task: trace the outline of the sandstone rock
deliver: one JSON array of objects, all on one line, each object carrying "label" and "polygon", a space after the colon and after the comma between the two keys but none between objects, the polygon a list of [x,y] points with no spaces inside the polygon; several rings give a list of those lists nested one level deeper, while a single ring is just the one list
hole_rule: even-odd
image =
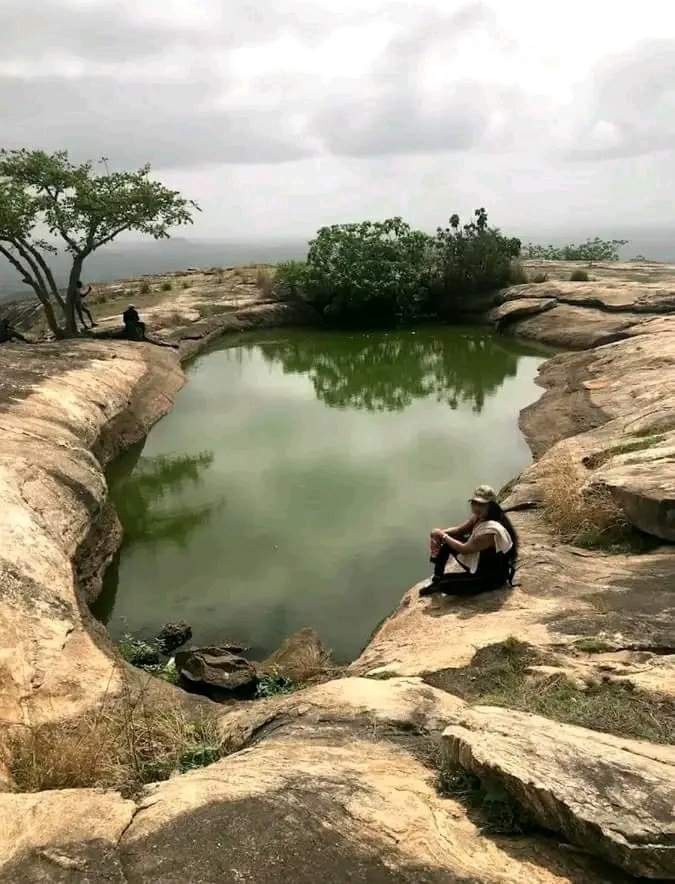
[{"label": "sandstone rock", "polygon": [[580,282],[550,278],[544,282],[515,286],[505,291],[505,301],[531,299],[551,298],[562,304],[568,304],[601,310],[609,313],[614,312],[657,314],[675,313],[675,278],[668,282],[650,282],[642,281],[638,284],[629,279],[597,279]]},{"label": "sandstone rock", "polygon": [[[0,568],[3,603],[0,607],[0,717],[5,721],[32,721],[74,715],[99,703],[106,690],[113,693],[121,687],[111,642],[88,615],[80,594],[72,562],[103,510],[106,488],[101,465],[122,446],[142,437],[153,423],[172,406],[172,397],[183,382],[175,356],[157,348],[127,344],[80,341],[29,348],[0,347],[0,529],[3,539]],[[91,557],[81,576],[91,578],[98,570]],[[104,558],[110,551],[102,546]]]},{"label": "sandstone rock", "polygon": [[185,644],[192,636],[192,627],[183,621],[175,623],[166,623],[158,634],[156,639],[161,649],[164,654],[170,654],[178,648]]},{"label": "sandstone rock", "polygon": [[507,328],[509,333],[555,347],[560,347],[572,350],[583,350],[612,342],[626,336],[630,328],[642,318],[639,314],[623,312],[608,313],[600,309],[558,302],[544,311],[537,310],[534,314],[508,324]]},{"label": "sandstone rock", "polygon": [[675,749],[628,740],[506,709],[479,707],[462,713],[457,724],[451,725],[444,733],[444,745],[448,760],[482,777],[495,779],[547,829],[561,833],[573,843],[583,847],[617,865],[633,875],[670,880],[675,879]]},{"label": "sandstone rock", "polygon": [[34,884],[38,882],[73,882],[92,884],[124,884],[125,878],[116,850],[119,839],[132,820],[136,807],[133,801],[123,799],[118,793],[90,789],[77,789],[28,794],[0,794],[0,880],[9,884]]},{"label": "sandstone rock", "polygon": [[206,690],[220,692],[231,695],[244,696],[252,695],[255,691],[258,679],[254,666],[243,658],[222,647],[203,647],[178,652],[175,656],[175,663],[179,675],[192,686]]},{"label": "sandstone rock", "polygon": [[533,297],[519,298],[521,297],[507,299],[500,305],[489,312],[488,317],[500,329],[515,321],[544,312],[555,307],[558,303],[556,299],[552,297],[537,298]]},{"label": "sandstone rock", "polygon": [[665,540],[675,541],[675,457],[671,455],[662,458],[657,456],[653,459],[645,462],[628,464],[601,471],[594,479],[594,484],[607,486],[611,490],[623,509],[631,523],[642,531]]},{"label": "sandstone rock", "polygon": [[[598,676],[592,654],[582,661],[574,643],[585,635],[611,634],[622,675],[645,689],[675,692],[671,605],[675,563],[671,546],[639,557],[588,552],[556,543],[538,510],[542,462],[524,471],[511,498],[535,507],[513,515],[523,541],[517,588],[431,608],[411,590],[350,671],[383,675],[388,679],[343,678],[286,696],[234,707],[220,722],[232,754],[213,766],[151,787],[139,804],[128,804],[116,794],[82,790],[31,796],[0,794],[0,881],[141,881],[170,883],[190,875],[204,884],[225,880],[343,884],[344,880],[446,884],[451,881],[593,884],[623,881],[622,874],[535,835],[507,843],[483,836],[458,802],[440,798],[435,789],[433,738],[449,722],[474,735],[464,703],[413,678],[389,678],[394,673],[422,673],[470,664],[476,650],[515,635],[541,649],[555,648],[558,667],[567,672],[585,665],[584,682]],[[31,349],[9,346],[0,350],[0,531],[5,539],[0,564],[3,605],[0,609],[0,718],[11,721],[62,718],[93,708],[105,690],[116,691],[119,662],[103,629],[89,617],[71,567],[102,510],[106,490],[101,465],[164,414],[183,378],[173,353],[141,345],[84,341]],[[592,268],[600,284],[546,284],[509,291],[504,302],[516,333],[556,345],[597,349],[551,359],[540,376],[549,390],[524,418],[523,427],[538,457],[563,440],[575,459],[619,445],[626,435],[674,431],[675,316],[671,313],[673,268],[606,265]],[[189,287],[149,310],[149,326],[173,334],[185,358],[224,332],[297,321],[301,315],[291,304],[265,305],[251,278],[195,275]],[[667,460],[647,450],[635,463],[616,455],[587,477],[610,482],[615,469],[640,512],[636,525],[668,483]],[[669,750],[596,734],[603,763],[625,775],[625,782],[650,782],[633,757],[662,761]],[[662,790],[659,778],[643,802],[651,814],[634,805],[635,830],[620,795],[615,815],[625,830],[625,854],[646,863],[647,844],[662,848],[654,834],[653,798]],[[573,757],[568,728],[550,722],[544,759],[560,760]],[[600,803],[608,826],[600,833],[613,852],[621,846],[621,831],[611,829],[613,806]],[[579,800],[596,782],[593,770],[577,769]],[[83,584],[97,582],[96,557],[79,569]],[[538,299],[556,304],[524,317]],[[663,291],[640,287],[654,274]],[[225,312],[208,317],[203,307],[215,303]],[[511,726],[489,740],[514,739]],[[616,759],[619,749],[630,756],[625,768]],[[537,753],[530,749],[528,764],[536,771]],[[570,271],[568,266],[545,269],[552,275]],[[569,783],[570,771],[561,771],[560,783]],[[590,832],[593,816],[578,826]],[[187,328],[175,330],[176,313]],[[152,678],[163,691],[176,689]],[[610,287],[623,274],[626,285]]]},{"label": "sandstone rock", "polygon": [[291,695],[253,704],[241,704],[222,716],[223,727],[231,739],[232,754],[215,764],[149,787],[136,803],[123,801],[117,793],[76,790],[22,796],[0,795],[0,880],[21,884],[42,880],[84,884],[138,882],[174,884],[188,880],[205,884],[246,880],[259,884],[343,884],[348,881],[371,884],[483,884],[602,884],[623,879],[588,857],[559,849],[552,840],[530,835],[503,844],[483,834],[459,802],[438,795],[429,737],[462,712],[462,702],[415,679],[372,680],[341,679]]}]

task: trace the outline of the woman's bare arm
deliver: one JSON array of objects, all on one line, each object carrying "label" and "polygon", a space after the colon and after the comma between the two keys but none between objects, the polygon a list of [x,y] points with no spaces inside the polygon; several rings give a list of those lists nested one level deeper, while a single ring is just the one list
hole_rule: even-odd
[{"label": "woman's bare arm", "polygon": [[469,553],[478,552],[489,548],[494,545],[494,536],[490,534],[484,534],[479,537],[470,539],[466,542],[462,542],[451,536],[446,534],[443,539],[456,553]]},{"label": "woman's bare arm", "polygon": [[454,537],[466,535],[471,532],[475,524],[475,517],[472,516],[463,523],[457,526],[443,529],[443,533]]}]

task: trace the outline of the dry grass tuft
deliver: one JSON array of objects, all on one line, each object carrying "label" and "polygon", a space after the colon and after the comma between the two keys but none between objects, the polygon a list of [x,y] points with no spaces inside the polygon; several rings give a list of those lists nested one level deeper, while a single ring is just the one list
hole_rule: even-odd
[{"label": "dry grass tuft", "polygon": [[617,536],[628,532],[629,525],[621,508],[614,499],[609,489],[601,486],[586,485],[580,468],[569,454],[562,454],[550,465],[547,473],[541,477],[540,484],[542,491],[545,517],[553,530],[562,541],[587,546],[602,546],[604,541],[615,542]]},{"label": "dry grass tuft", "polygon": [[163,327],[172,328],[178,326],[182,326],[186,325],[186,318],[182,313],[175,311],[162,315],[161,323]]},{"label": "dry grass tuft", "polygon": [[54,789],[97,787],[116,788],[126,795],[136,793],[147,783],[167,779],[172,775],[212,763],[222,755],[222,744],[215,716],[202,710],[189,712],[177,702],[154,698],[150,703],[144,691],[133,693],[128,688],[120,698],[106,698],[96,712],[79,719],[13,729],[3,759],[10,771],[17,791],[30,792]]},{"label": "dry grass tuft", "polygon": [[303,684],[335,672],[336,666],[331,657],[331,652],[323,646],[316,632],[310,628],[304,628],[288,637],[276,651],[259,666],[262,671],[290,679],[295,684]]},{"label": "dry grass tuft", "polygon": [[529,278],[521,261],[515,259],[511,264],[509,278],[509,285],[517,285],[529,283]]},{"label": "dry grass tuft", "polygon": [[256,285],[266,298],[272,298],[275,293],[275,285],[274,276],[269,268],[259,266],[256,269]]}]

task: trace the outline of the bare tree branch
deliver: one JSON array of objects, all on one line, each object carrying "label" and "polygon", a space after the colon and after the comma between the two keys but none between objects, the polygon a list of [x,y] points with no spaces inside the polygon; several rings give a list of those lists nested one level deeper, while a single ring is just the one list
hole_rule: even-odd
[{"label": "bare tree branch", "polygon": [[46,277],[53,296],[61,308],[65,308],[65,303],[57,287],[51,270],[44,259],[38,248],[37,248],[22,238],[19,242],[33,255]]},{"label": "bare tree branch", "polygon": [[59,338],[62,333],[54,314],[53,308],[45,291],[41,290],[37,280],[33,278],[29,272],[9,249],[0,244],[0,254],[4,255],[8,260],[20,274],[24,282],[31,286],[42,305],[51,331]]}]

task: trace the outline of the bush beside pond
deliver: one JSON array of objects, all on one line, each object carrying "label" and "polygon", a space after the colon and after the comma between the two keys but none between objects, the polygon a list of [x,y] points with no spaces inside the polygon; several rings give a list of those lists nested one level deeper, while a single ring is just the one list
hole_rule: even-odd
[{"label": "bush beside pond", "polygon": [[280,296],[304,299],[316,307],[327,320],[338,324],[369,325],[390,325],[424,316],[447,315],[478,295],[506,286],[520,270],[512,265],[520,250],[520,240],[502,235],[498,229],[489,226],[485,208],[476,209],[473,221],[461,226],[458,214],[451,216],[448,227],[438,228],[435,237],[414,229],[399,217],[380,222],[365,222],[324,227],[310,243],[306,262],[288,262],[278,265],[276,284]]}]

